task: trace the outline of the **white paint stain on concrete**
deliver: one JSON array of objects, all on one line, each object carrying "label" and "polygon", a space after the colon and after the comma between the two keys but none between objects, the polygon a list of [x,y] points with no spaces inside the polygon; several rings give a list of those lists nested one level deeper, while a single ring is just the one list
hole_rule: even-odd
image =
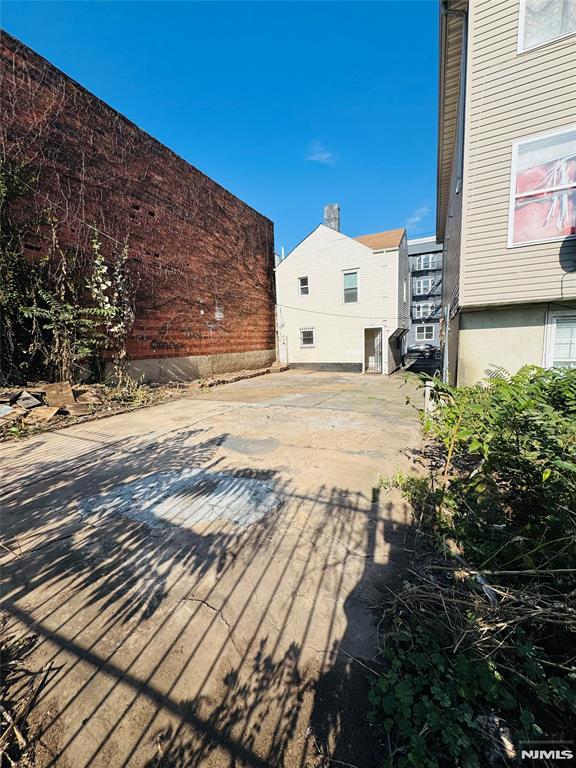
[{"label": "white paint stain on concrete", "polygon": [[106,493],[85,498],[79,502],[79,511],[84,515],[91,516],[114,515],[119,514],[155,527],[171,524],[190,529],[209,523],[221,518],[242,526],[252,525],[267,515],[280,509],[282,502],[271,481],[238,476],[224,472],[211,472],[200,469],[188,469],[180,471],[156,472],[118,486]]}]

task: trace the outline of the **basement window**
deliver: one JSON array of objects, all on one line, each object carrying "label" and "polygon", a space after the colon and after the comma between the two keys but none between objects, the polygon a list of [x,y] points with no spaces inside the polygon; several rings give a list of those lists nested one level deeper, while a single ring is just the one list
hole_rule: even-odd
[{"label": "basement window", "polygon": [[550,312],[547,319],[544,367],[576,368],[576,312],[572,310],[562,310],[554,312]]},{"label": "basement window", "polygon": [[309,278],[306,276],[298,278],[299,290],[299,295],[309,295]]},{"label": "basement window", "polygon": [[314,328],[300,328],[300,348],[313,348],[315,345],[315,332]]},{"label": "basement window", "polygon": [[518,47],[519,52],[527,51],[576,33],[576,0],[520,0],[520,9]]},{"label": "basement window", "polygon": [[576,125],[544,135],[516,140],[513,145],[508,242],[508,246],[557,241],[576,236]]}]

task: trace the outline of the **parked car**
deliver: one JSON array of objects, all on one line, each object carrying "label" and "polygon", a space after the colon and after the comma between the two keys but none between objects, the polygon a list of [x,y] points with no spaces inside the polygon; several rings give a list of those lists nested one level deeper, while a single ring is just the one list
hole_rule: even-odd
[{"label": "parked car", "polygon": [[407,350],[407,357],[423,357],[427,359],[434,358],[437,354],[439,350],[433,345],[426,343],[417,343],[409,346]]}]

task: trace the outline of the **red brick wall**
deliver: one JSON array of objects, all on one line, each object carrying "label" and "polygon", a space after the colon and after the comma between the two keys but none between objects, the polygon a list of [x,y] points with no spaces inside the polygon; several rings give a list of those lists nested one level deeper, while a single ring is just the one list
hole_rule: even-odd
[{"label": "red brick wall", "polygon": [[[102,252],[109,254],[128,240],[130,263],[137,287],[137,320],[128,344],[128,354],[135,359],[274,349],[273,224],[268,220],[123,117],[7,33],[0,34],[0,103],[2,118],[2,150],[12,161],[27,158],[39,173],[35,194],[23,198],[25,207],[40,209],[49,203],[57,217],[60,243],[89,255],[94,226],[101,232]],[[30,255],[34,257],[34,242],[30,242]]]}]

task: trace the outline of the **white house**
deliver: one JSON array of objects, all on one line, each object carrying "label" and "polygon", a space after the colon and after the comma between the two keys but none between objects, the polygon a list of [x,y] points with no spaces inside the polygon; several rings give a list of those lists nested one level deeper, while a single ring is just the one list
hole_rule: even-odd
[{"label": "white house", "polygon": [[390,373],[400,366],[402,355],[402,339],[408,328],[410,296],[407,240],[404,228],[353,238],[338,231],[339,215],[330,205],[325,211],[325,221],[332,225],[321,224],[296,247],[276,268],[278,353],[280,361],[289,363],[291,367],[331,370],[345,370],[372,373]]}]

